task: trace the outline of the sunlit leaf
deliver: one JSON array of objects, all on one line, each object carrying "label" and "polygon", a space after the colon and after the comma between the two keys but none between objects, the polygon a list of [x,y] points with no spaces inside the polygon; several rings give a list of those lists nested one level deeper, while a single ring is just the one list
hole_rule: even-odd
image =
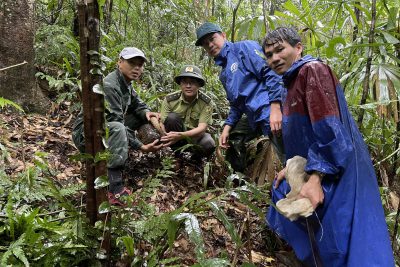
[{"label": "sunlit leaf", "polygon": [[105,95],[103,88],[104,87],[99,84],[95,84],[92,89],[93,92],[98,94]]},{"label": "sunlit leaf", "polygon": [[392,35],[390,33],[386,32],[383,31],[382,33],[387,42],[391,44],[396,44],[400,43],[399,39],[398,39]]},{"label": "sunlit leaf", "polygon": [[111,211],[111,204],[107,201],[105,201],[101,203],[98,209],[98,213],[101,214],[107,213]]},{"label": "sunlit leaf", "polygon": [[11,106],[22,112],[24,112],[24,110],[19,105],[12,101],[4,98],[2,97],[0,97],[0,108],[4,108],[6,106]]},{"label": "sunlit leaf", "polygon": [[301,14],[301,13],[296,6],[297,5],[294,5],[292,1],[288,1],[283,4],[283,7],[290,11],[294,14],[298,16],[302,15]]},{"label": "sunlit leaf", "polygon": [[98,177],[97,177],[94,182],[94,188],[97,189],[103,188],[109,185],[109,180],[107,175],[103,175]]}]

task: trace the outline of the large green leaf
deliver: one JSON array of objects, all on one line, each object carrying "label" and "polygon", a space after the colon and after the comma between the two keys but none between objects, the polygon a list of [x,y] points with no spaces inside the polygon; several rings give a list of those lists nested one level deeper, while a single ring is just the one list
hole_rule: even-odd
[{"label": "large green leaf", "polygon": [[329,45],[327,49],[326,50],[326,55],[328,58],[332,58],[336,53],[336,45],[341,44],[344,46],[346,45],[346,40],[345,42],[344,38],[339,36],[340,37],[336,37],[329,41]]},{"label": "large green leaf", "polygon": [[216,202],[210,202],[209,205],[218,219],[220,220],[229,234],[236,245],[236,246],[240,247],[242,244],[241,238],[240,237],[234,226],[229,220],[227,216],[223,210],[218,206]]},{"label": "large green leaf", "polygon": [[118,243],[122,241],[126,249],[128,256],[133,257],[134,255],[134,239],[130,236],[121,236],[123,237],[118,237],[117,242]]}]

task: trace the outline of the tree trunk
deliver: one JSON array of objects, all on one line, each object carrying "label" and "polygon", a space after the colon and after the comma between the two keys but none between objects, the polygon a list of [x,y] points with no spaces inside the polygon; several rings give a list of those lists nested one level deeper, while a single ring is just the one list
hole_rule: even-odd
[{"label": "tree trunk", "polygon": [[263,9],[262,7],[263,13],[263,18],[265,30],[266,33],[268,33],[268,27],[267,12],[267,0],[263,0]]},{"label": "tree trunk", "polygon": [[23,107],[26,112],[35,112],[45,114],[49,109],[50,102],[44,95],[35,82],[34,56],[34,27],[33,0],[22,0],[18,1],[10,0],[1,0],[0,5],[0,69],[26,61],[28,63],[2,71],[0,71],[0,96],[13,101]]},{"label": "tree trunk", "polygon": [[231,42],[234,42],[235,40],[235,30],[236,18],[237,12],[241,3],[242,0],[239,0],[233,11],[233,17],[231,29]]},{"label": "tree trunk", "polygon": [[[146,15],[147,33],[147,44],[149,51],[153,51],[152,44],[151,24],[150,19],[151,21],[150,6],[150,0],[147,0],[146,3]],[[149,62],[152,67],[153,65],[153,53],[150,53]]]},{"label": "tree trunk", "polygon": [[[366,101],[369,93],[370,87],[369,88],[370,77],[370,73],[372,62],[373,51],[372,47],[368,47],[367,58],[365,75],[363,83],[363,88],[362,95],[360,103],[360,105],[362,105],[366,104]],[[371,20],[371,24],[369,34],[369,44],[372,44],[374,41],[375,20],[376,18],[376,0],[372,0]],[[361,128],[364,115],[365,111],[364,109],[360,109],[360,113],[358,117],[357,123],[359,128]]]},{"label": "tree trunk", "polygon": [[113,1],[114,0],[106,0],[104,7],[104,28],[106,33],[108,33],[111,25],[112,19]]},{"label": "tree trunk", "polygon": [[[355,26],[353,28],[353,36],[352,38],[354,43],[358,35],[359,29],[359,24],[361,12],[360,9],[355,6],[354,8],[354,12],[356,17]],[[362,4],[359,2],[355,2],[355,4],[360,5]]]},{"label": "tree trunk", "polygon": [[[102,77],[100,73],[96,68],[98,68],[100,60],[99,54],[100,32],[99,8],[96,0],[86,0],[87,5],[83,1],[78,2],[79,29],[80,41],[80,57],[82,93],[82,101],[84,117],[85,152],[92,155],[93,159],[99,153],[104,151],[102,140],[104,133],[104,99],[103,95],[93,91],[94,85],[102,83]],[[107,200],[105,187],[97,190],[94,189],[94,182],[96,178],[106,174],[106,165],[104,160],[97,162],[90,160],[86,160],[86,183],[87,187],[86,206],[86,213],[89,220],[92,225],[99,219],[105,220],[106,217],[98,214],[98,206],[103,202]],[[110,238],[108,232],[102,241],[102,247],[109,251],[110,247]]]}]

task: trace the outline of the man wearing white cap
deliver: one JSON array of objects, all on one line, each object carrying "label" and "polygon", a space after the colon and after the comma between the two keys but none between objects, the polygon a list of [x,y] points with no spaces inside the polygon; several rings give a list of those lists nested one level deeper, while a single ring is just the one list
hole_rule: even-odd
[{"label": "man wearing white cap", "polygon": [[[157,144],[158,140],[146,145],[136,138],[134,131],[154,117],[160,118],[158,113],[151,112],[146,104],[142,102],[132,87],[131,82],[139,79],[144,69],[144,64],[147,60],[143,52],[137,48],[133,47],[126,47],[120,53],[116,69],[105,77],[103,81],[103,87],[107,104],[106,115],[107,125],[109,129],[108,148],[111,153],[111,157],[108,161],[107,165],[108,169],[108,177],[110,183],[108,196],[110,204],[120,205],[124,205],[120,198],[122,196],[131,194],[131,191],[124,186],[122,178],[122,170],[128,157],[129,146],[144,152],[151,152],[159,150],[163,144]],[[81,111],[74,125],[73,134],[73,140],[78,149],[83,153],[85,149],[83,127],[83,114]]]}]

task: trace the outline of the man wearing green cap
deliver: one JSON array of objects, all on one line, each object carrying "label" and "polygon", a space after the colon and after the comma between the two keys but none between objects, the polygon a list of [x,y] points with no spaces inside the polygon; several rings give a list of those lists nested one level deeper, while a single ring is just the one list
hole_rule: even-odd
[{"label": "man wearing green cap", "polygon": [[[122,170],[128,157],[128,150],[129,146],[144,152],[151,152],[159,150],[163,144],[157,144],[158,140],[146,145],[136,138],[134,131],[149,121],[151,117],[155,117],[159,119],[159,114],[150,111],[146,104],[140,100],[136,92],[133,90],[131,82],[139,79],[144,69],[144,65],[147,60],[143,52],[137,48],[133,47],[126,47],[120,53],[116,69],[105,77],[103,81],[103,87],[107,106],[106,115],[107,126],[109,130],[109,136],[107,143],[111,156],[107,164],[108,169],[109,187],[108,198],[110,203],[116,205],[125,205],[120,199],[121,196],[132,194],[130,190],[124,186],[122,178]],[[81,111],[73,127],[73,140],[76,146],[81,152],[85,151],[84,133],[83,126],[83,112]]]},{"label": "man wearing green cap", "polygon": [[213,105],[209,96],[198,90],[205,85],[205,81],[199,68],[193,65],[186,65],[181,70],[179,75],[174,78],[175,82],[180,85],[181,90],[167,95],[162,104],[161,111],[161,119],[164,123],[167,134],[161,138],[165,146],[171,146],[171,148],[176,149],[189,142],[198,146],[199,148],[196,152],[195,156],[210,156],[213,152],[215,148],[215,142],[209,133],[206,132],[208,127],[212,122]]},{"label": "man wearing green cap", "polygon": [[[281,77],[271,70],[262,57],[263,53],[261,46],[257,42],[248,40],[233,43],[226,40],[226,35],[217,24],[206,22],[198,28],[196,32],[197,36],[196,46],[202,46],[209,55],[214,58],[215,64],[222,67],[221,73],[219,78],[225,89],[230,106],[229,114],[225,121],[223,130],[219,138],[219,146],[224,149],[228,149],[226,153],[227,160],[231,163],[232,167],[235,171],[243,172],[246,167],[246,152],[245,143],[261,135],[269,136],[272,142],[277,149],[278,154],[281,159],[283,158],[283,146],[280,137],[281,126],[282,122],[281,103],[281,94],[282,90],[281,81]],[[242,118],[243,113],[247,116],[247,120]]]}]

